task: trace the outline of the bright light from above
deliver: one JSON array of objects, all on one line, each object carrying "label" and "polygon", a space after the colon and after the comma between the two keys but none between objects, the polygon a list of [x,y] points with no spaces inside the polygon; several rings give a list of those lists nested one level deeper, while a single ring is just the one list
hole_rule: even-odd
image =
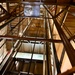
[{"label": "bright light from above", "polygon": [[26,5],[24,9],[24,14],[27,16],[31,16],[33,14],[32,7],[31,5]]},{"label": "bright light from above", "polygon": [[24,15],[27,16],[40,16],[40,6],[38,4],[37,6],[33,5],[34,6],[30,5],[25,5],[24,10]]}]

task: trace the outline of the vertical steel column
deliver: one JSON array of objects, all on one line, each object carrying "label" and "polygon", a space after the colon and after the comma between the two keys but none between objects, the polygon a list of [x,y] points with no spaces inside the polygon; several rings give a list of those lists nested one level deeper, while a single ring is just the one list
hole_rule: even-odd
[{"label": "vertical steel column", "polygon": [[[46,56],[47,68],[47,75],[51,75],[50,72],[50,67],[49,60],[50,62],[49,56],[50,58],[49,50],[49,46],[48,48],[49,44],[50,43],[46,42]],[[45,18],[45,33],[46,31],[45,36],[46,40],[48,37],[48,32],[47,34],[48,29],[47,22],[46,18]],[[46,13],[45,11],[45,17],[46,17]]]},{"label": "vertical steel column", "polygon": [[[8,68],[11,64],[13,60],[12,58],[11,60],[12,56],[12,52],[13,53],[15,48],[16,48],[17,45],[18,47],[19,40],[17,40],[16,43],[15,42],[13,49],[12,47],[12,51],[8,59],[10,59],[10,61],[8,60],[6,63],[8,63],[7,66],[5,64],[5,69],[0,72],[2,75],[6,75],[5,74]],[[23,35],[25,32],[32,20],[28,23],[28,24],[23,31]],[[21,38],[23,36],[22,34]],[[19,48],[21,46],[20,44]],[[8,62],[9,61],[9,64]]]},{"label": "vertical steel column", "polygon": [[9,5],[8,1],[7,3],[6,1],[7,11],[10,12]]},{"label": "vertical steel column", "polygon": [[46,71],[45,73],[46,68],[45,64],[46,65],[45,52],[46,54],[45,48],[45,44],[44,42],[44,47],[43,58],[43,75],[45,75]]},{"label": "vertical steel column", "polygon": [[[57,69],[57,73],[60,73],[60,65],[57,55],[55,45],[53,41],[52,44],[54,55],[56,66]],[[51,39],[53,39],[53,37],[51,27],[49,19],[48,18],[49,27],[50,31]],[[48,16],[49,16],[49,15],[48,14]]]},{"label": "vertical steel column", "polygon": [[[53,41],[52,44],[54,55],[56,65],[57,71],[57,73],[60,73],[60,65],[57,55],[55,46]],[[50,23],[49,24],[49,25],[51,37],[53,40],[53,36],[52,33]],[[47,11],[48,12],[49,12],[45,6],[44,7]],[[48,14],[48,16],[49,16],[49,15]],[[53,18],[53,17],[52,16],[52,18]],[[48,21],[49,23],[49,20]]]},{"label": "vertical steel column", "polygon": [[[68,39],[67,37],[63,31],[61,27],[61,25],[59,25],[59,24],[55,18],[53,20],[57,29],[58,32],[61,38],[66,51],[70,61],[72,66],[75,66],[75,60],[74,62],[75,56],[75,51]],[[47,8],[45,8],[52,17],[54,17]]]},{"label": "vertical steel column", "polygon": [[29,75],[30,70],[32,61],[33,55],[35,48],[35,46],[36,40],[33,47],[33,49],[30,61],[28,70],[28,74],[26,75]]},{"label": "vertical steel column", "polygon": [[[29,75],[30,70],[32,61],[33,59],[32,60],[33,56],[33,52],[34,53],[36,41],[35,40],[34,44],[32,53],[30,61],[28,70],[28,74],[26,75]],[[37,40],[37,36],[38,34],[39,28],[38,27],[36,34],[36,38]]]}]

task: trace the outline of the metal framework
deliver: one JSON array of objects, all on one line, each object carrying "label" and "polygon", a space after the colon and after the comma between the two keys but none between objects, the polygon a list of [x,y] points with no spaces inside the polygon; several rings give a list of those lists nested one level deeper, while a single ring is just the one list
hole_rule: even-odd
[{"label": "metal framework", "polygon": [[[44,15],[44,21],[43,19],[45,32],[44,34],[46,35],[42,38],[38,38],[37,35],[39,34],[38,30],[39,32],[39,26],[37,30],[36,28],[37,33],[36,31],[36,37],[26,37],[26,32],[28,35],[27,28],[28,30],[31,26],[33,19],[35,18],[42,19],[39,17],[34,17],[36,16],[28,17],[30,16],[25,17],[21,17],[24,16],[23,11],[23,4],[27,4],[29,5],[28,3],[23,0],[22,1],[18,0],[12,0],[14,1],[7,0],[3,0],[1,1],[0,2],[7,2],[8,4],[8,11],[9,9],[9,4],[12,3],[16,3],[18,4],[12,12],[10,13],[7,11],[0,5],[1,10],[3,10],[2,14],[5,14],[5,16],[1,17],[0,22],[2,22],[6,20],[6,22],[0,26],[0,30],[2,30],[4,27],[9,26],[10,26],[10,30],[9,30],[8,34],[4,35],[0,35],[0,43],[3,39],[7,39],[6,40],[0,47],[0,48],[4,46],[2,45],[6,45],[7,41],[11,41],[12,43],[12,49],[9,51],[6,61],[3,62],[5,62],[4,65],[2,61],[2,64],[3,66],[0,72],[0,74],[5,75],[5,74],[8,75],[12,74],[17,75],[23,75],[21,74],[30,75],[35,75],[33,74],[37,75],[37,74],[36,74],[34,73],[38,63],[42,65],[43,69],[42,68],[43,72],[43,73],[38,74],[39,75],[41,74],[46,75],[54,75],[56,74],[55,71],[57,71],[57,74],[62,75],[74,74],[73,73],[75,72],[74,68],[72,68],[72,69],[63,73],[61,73],[61,69],[60,69],[61,67],[65,52],[67,52],[67,54],[71,63],[72,67],[73,67],[75,66],[75,62],[74,60],[75,56],[75,52],[73,47],[72,46],[70,42],[70,40],[74,40],[75,36],[71,37],[72,35],[68,29],[67,31],[69,35],[71,35],[69,39],[67,37],[62,28],[63,23],[64,19],[65,15],[66,17],[67,12],[71,13],[73,16],[73,13],[72,13],[67,9],[71,6],[69,5],[74,5],[74,1],[69,1],[72,3],[70,3],[67,1],[66,3],[65,0],[62,2],[61,2],[58,0],[54,0],[53,2],[51,1],[43,1],[41,0],[41,3],[40,1],[36,2],[35,0],[31,1],[29,0],[29,3],[30,1],[32,5],[34,4],[38,5],[38,3],[43,4],[44,8],[42,9],[45,10]],[[30,60],[26,59],[17,59],[15,58],[17,53],[19,52],[23,42],[21,42],[26,40],[30,42],[26,42],[29,43],[31,42],[29,41],[33,41],[34,45],[32,49],[31,56],[31,59]],[[35,48],[37,43],[36,42],[36,41],[43,42],[45,43],[43,44],[45,48],[43,53],[44,57],[43,61],[34,61],[32,58],[33,58],[33,54],[36,49]],[[60,59],[60,61],[59,61],[56,49],[55,47],[55,43],[62,43],[64,47],[63,48]],[[53,26],[54,24],[53,28],[54,30],[54,26],[55,26],[61,39],[62,40],[57,39],[59,40],[54,39],[53,35],[53,31],[51,27],[52,27],[51,20],[53,21]],[[61,5],[65,7],[66,8],[64,8],[58,13],[57,14],[57,9],[58,9],[57,5]],[[30,65],[28,66],[28,70],[27,72],[23,72],[23,65]],[[61,23],[59,23],[57,18],[60,16],[61,16],[62,13],[64,13],[63,16]],[[20,64],[18,72],[16,70],[17,66],[16,68],[16,61]],[[53,53],[53,66],[52,63],[51,61],[52,59],[50,55],[50,53],[52,53],[51,56]],[[31,73],[32,64],[34,64],[33,69],[33,73]],[[49,6],[50,4],[55,6],[56,7],[48,8],[51,6]],[[55,9],[52,11],[56,11],[54,13],[50,11],[52,10],[50,9]],[[22,31],[22,33],[19,37],[19,32]],[[16,24],[16,18],[18,22]],[[25,24],[26,23],[24,26],[23,22],[23,20]],[[10,67],[9,69],[10,65],[12,65],[11,68]],[[13,55],[14,53],[14,57],[12,57]],[[46,58],[45,60],[45,56],[46,54]],[[15,23],[15,24],[13,23],[14,21]],[[19,22],[18,20],[19,18]],[[10,36],[9,34],[10,32]],[[45,73],[44,71],[45,69]],[[19,2],[21,3],[18,3]],[[35,2],[37,3],[34,3]],[[65,4],[62,4],[63,3]],[[45,4],[47,5],[44,5]],[[52,44],[52,47],[51,46]],[[51,50],[52,49],[52,52]],[[53,67],[53,70],[52,68]]]}]

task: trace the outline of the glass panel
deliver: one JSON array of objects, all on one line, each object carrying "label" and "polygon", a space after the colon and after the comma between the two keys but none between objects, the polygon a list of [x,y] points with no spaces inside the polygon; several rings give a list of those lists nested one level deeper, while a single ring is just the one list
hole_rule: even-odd
[{"label": "glass panel", "polygon": [[[18,52],[15,57],[16,58],[29,59],[31,59],[31,54],[32,55],[31,53],[24,53]],[[33,57],[32,59],[35,60],[43,60],[43,54],[33,54]]]}]

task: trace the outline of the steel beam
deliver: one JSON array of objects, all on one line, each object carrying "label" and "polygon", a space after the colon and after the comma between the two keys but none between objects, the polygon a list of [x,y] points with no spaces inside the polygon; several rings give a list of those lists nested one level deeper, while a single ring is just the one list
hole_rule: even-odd
[{"label": "steel beam", "polygon": [[0,7],[3,11],[3,14],[6,14],[2,17],[0,17],[0,22],[1,22],[9,18],[10,18],[10,13],[7,11],[0,5]]},{"label": "steel beam", "polygon": [[[75,53],[74,49],[70,43],[67,37],[63,31],[61,27],[57,21],[56,19],[53,19],[54,22],[60,36],[62,40],[66,51],[68,55],[70,61],[73,67],[74,65],[75,67],[74,57],[75,59]],[[52,15],[52,17],[53,17],[53,16]]]},{"label": "steel beam", "polygon": [[6,39],[4,42],[0,47],[1,48],[5,45],[6,41]]},{"label": "steel beam", "polygon": [[[60,73],[60,65],[57,55],[55,45],[54,43],[56,42],[52,42],[52,46],[54,55],[56,67],[57,69],[57,73]],[[50,31],[51,39],[53,39],[52,31],[51,30],[51,26],[49,21],[48,19],[49,27]],[[44,6],[44,7],[47,11],[48,12],[49,12],[47,8]],[[49,14],[48,15],[49,17]]]},{"label": "steel beam", "polygon": [[69,5],[67,6],[61,11],[56,15],[55,14],[55,18],[56,18],[62,13],[69,8]]},{"label": "steel beam", "polygon": [[68,39],[70,40],[74,40],[75,39],[75,35],[70,38]]},{"label": "steel beam", "polygon": [[[51,61],[50,58],[50,53],[49,46],[49,42],[46,42],[46,58],[47,70],[47,75],[51,75],[50,68],[51,64],[50,66],[51,63],[49,62]],[[48,29],[47,20],[45,18],[45,38],[48,39]],[[47,15],[45,11],[45,17]]]},{"label": "steel beam", "polygon": [[75,52],[74,49],[69,41],[67,37],[60,26],[56,19],[54,19],[54,22],[60,36],[62,40],[66,51],[70,61],[73,67],[74,65],[75,67],[75,61],[74,60],[75,56]]},{"label": "steel beam", "polygon": [[46,1],[41,0],[41,3],[40,0],[39,1],[33,0],[26,0],[28,1],[20,0],[1,0],[0,3],[6,2],[13,3],[18,3],[31,4],[38,4],[42,5],[40,4],[51,5],[64,5],[62,6],[68,5],[72,5],[70,4],[74,5],[74,3],[70,3],[70,1],[66,1],[65,3],[65,0],[62,1],[64,2],[60,1],[62,2],[59,1],[59,2],[55,0],[56,1],[50,0],[51,1],[45,0]]},{"label": "steel beam", "polygon": [[[0,30],[6,26],[9,24],[7,23],[9,23],[15,19],[17,17],[12,17],[14,18],[9,19],[7,22],[0,26]],[[10,17],[7,16],[7,18],[5,18],[6,19]],[[1,21],[4,21],[4,19],[3,20]],[[2,18],[1,17],[1,19],[2,19]]]},{"label": "steel beam", "polygon": [[[57,73],[60,73],[60,63],[58,59],[57,52],[56,53],[55,43],[53,41],[52,44],[54,56],[55,60],[54,58],[57,70]],[[51,29],[50,21],[48,19],[50,31],[51,37],[53,40],[53,35]],[[59,64],[59,65],[58,66],[58,64]]]},{"label": "steel beam", "polygon": [[19,21],[9,32],[9,33],[19,25],[24,19],[23,19]]},{"label": "steel beam", "polygon": [[[29,64],[28,70],[28,74],[26,75],[29,75],[30,70],[33,58],[32,60],[33,56],[33,54],[35,49],[36,41],[34,43],[33,49],[31,53],[32,53],[31,58]],[[38,31],[38,29],[36,33],[37,35]],[[36,36],[36,38],[37,38],[37,37]]]},{"label": "steel beam", "polygon": [[[75,51],[68,39],[61,27],[61,24],[60,26],[56,19],[53,19],[54,22],[58,32],[63,42],[63,44],[68,56],[72,66],[75,66],[75,60],[74,62],[75,56]],[[51,16],[54,17],[47,8],[46,9]]]},{"label": "steel beam", "polygon": [[63,27],[71,38],[72,34],[71,32],[65,24],[63,24]]},{"label": "steel beam", "polygon": [[5,14],[5,12],[8,13],[10,13],[1,6],[3,5],[0,5],[0,7],[3,11]]},{"label": "steel beam", "polygon": [[31,67],[32,62],[33,58],[32,60],[33,56],[33,54],[35,49],[35,45],[36,41],[35,41],[32,52],[30,53],[32,53],[31,58],[29,64],[28,71],[27,75],[29,75],[29,74]]},{"label": "steel beam", "polygon": [[50,42],[61,43],[63,41],[59,40],[49,39],[45,39],[41,38],[43,39],[39,38],[34,38],[36,37],[32,38],[29,38],[16,36],[12,36],[8,35],[10,36],[7,35],[3,36],[5,35],[0,35],[1,40],[2,39],[13,40],[11,39],[17,40],[17,39],[21,40],[25,40],[36,41],[43,41],[47,42],[45,41]]},{"label": "steel beam", "polygon": [[[3,20],[7,20],[7,21],[7,22],[0,26],[0,29],[4,28],[7,24],[8,26],[8,22],[9,23],[15,19],[16,18],[18,18],[13,15],[18,15],[21,11],[22,13],[22,10],[16,13],[14,13],[18,6],[19,8],[20,5],[21,4],[17,5],[14,9],[10,14],[6,14],[6,15],[0,18],[0,22],[5,21]],[[8,20],[6,19],[10,19]]]},{"label": "steel beam", "polygon": [[[7,63],[7,66],[4,63],[3,66],[6,66],[1,68],[5,68],[1,70],[0,74],[5,75],[6,72],[11,63],[12,63],[13,59],[11,59],[12,58],[12,54],[15,48],[15,51],[18,49],[19,50],[20,47],[21,47],[21,44],[19,45],[20,40],[17,40],[10,52],[10,54],[8,55],[8,57],[7,57],[7,61],[4,62]],[[27,28],[27,29],[30,23],[31,23],[31,20],[30,23],[25,27],[25,29],[23,30],[23,34],[24,34],[25,31],[26,31]],[[11,59],[11,61],[9,61],[9,63],[8,63],[8,58],[10,60]],[[17,48],[17,46],[19,47]],[[23,36],[23,35],[21,37]],[[19,45],[19,46],[18,45]]]},{"label": "steel beam", "polygon": [[65,49],[63,48],[60,59],[60,67],[61,67],[64,57],[65,53]]},{"label": "steel beam", "polygon": [[44,42],[44,46],[43,57],[43,75],[47,74],[46,73],[46,63],[45,52],[46,54],[45,48],[45,44]]},{"label": "steel beam", "polygon": [[0,17],[0,22],[1,22],[10,18],[10,15],[8,14],[6,14],[2,17]]}]

